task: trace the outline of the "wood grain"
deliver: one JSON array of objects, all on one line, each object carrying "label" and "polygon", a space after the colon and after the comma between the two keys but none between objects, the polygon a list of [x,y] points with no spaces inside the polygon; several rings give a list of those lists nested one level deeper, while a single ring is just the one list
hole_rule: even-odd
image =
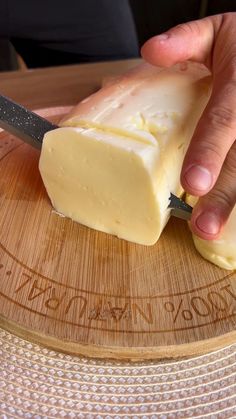
[{"label": "wood grain", "polygon": [[[203,353],[225,345],[236,340],[235,326],[236,312],[236,273],[223,270],[202,259],[195,250],[186,223],[175,218],[169,222],[159,242],[153,247],[135,245],[86,228],[55,214],[52,209],[38,172],[38,152],[20,141],[4,133],[0,134],[0,324],[12,332],[32,340],[63,351],[91,356],[139,359],[173,357]],[[120,73],[137,64],[137,59],[112,63],[88,64],[20,72],[0,73],[0,91],[32,109],[51,106],[72,105],[99,88],[102,78]],[[55,108],[42,113],[53,120],[69,109]]]},{"label": "wood grain", "polygon": [[31,109],[36,109],[64,105],[72,105],[77,104],[79,100],[84,98],[99,89],[104,78],[108,76],[115,76],[137,65],[142,60],[138,59],[124,60],[111,62],[65,66],[42,69],[0,73],[0,87],[1,93],[8,96]]},{"label": "wood grain", "polygon": [[[222,346],[236,339],[235,325],[236,315],[236,273],[223,270],[204,260],[195,250],[186,222],[174,218],[170,221],[157,244],[151,247],[132,244],[109,235],[89,229],[55,213],[51,206],[38,171],[39,152],[2,131],[0,138],[0,324],[19,335],[62,351],[89,356],[132,359],[163,358],[199,354]],[[43,115],[56,122],[69,108],[56,108],[43,111]]]}]

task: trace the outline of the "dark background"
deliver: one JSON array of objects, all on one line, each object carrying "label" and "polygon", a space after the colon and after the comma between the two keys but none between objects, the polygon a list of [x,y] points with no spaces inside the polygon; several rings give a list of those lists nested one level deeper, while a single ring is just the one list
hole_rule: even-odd
[{"label": "dark background", "polygon": [[[109,24],[119,28],[119,18],[125,20],[126,33],[121,26],[119,35],[122,39],[124,51],[121,52],[114,39],[106,39],[105,42],[114,53],[96,55],[94,52],[89,55],[75,53],[76,44],[73,38],[73,33],[76,29],[77,20],[72,18],[72,24],[68,22],[71,14],[67,13],[58,20],[58,12],[60,15],[60,7],[65,7],[69,0],[57,0],[58,6],[54,10],[48,11],[49,5],[53,4],[52,0],[42,0],[38,2],[31,0],[25,10],[21,10],[21,5],[27,5],[27,0],[5,0],[0,0],[0,71],[15,70],[19,68],[19,58],[16,53],[20,54],[26,64],[30,68],[69,64],[96,61],[106,61],[112,59],[128,58],[138,56],[139,47],[149,38],[164,31],[177,24],[223,12],[236,11],[236,0],[108,0],[110,5],[116,4],[113,16]],[[138,41],[138,46],[135,37],[135,30],[132,24],[132,17],[130,13],[122,17],[122,10],[120,10],[121,15],[117,14],[117,5],[121,8],[129,1],[134,20]],[[40,12],[44,18],[44,30],[47,23],[49,29],[45,38],[40,40],[40,26],[37,26],[37,16]],[[89,7],[88,4],[97,6],[103,0],[84,0],[87,4],[87,8],[91,13],[100,8]],[[23,26],[18,25],[17,18],[21,13],[25,20]],[[93,17],[98,25],[104,18],[98,14]],[[8,22],[10,6],[13,23]],[[60,26],[64,19],[67,24],[67,29]],[[130,28],[130,38],[127,40],[127,28]],[[29,33],[34,33],[34,39],[30,39]],[[83,21],[82,17],[78,23],[79,27]],[[54,21],[56,26],[55,31],[52,27]],[[72,35],[68,34],[70,27]],[[89,43],[87,49],[92,49]],[[81,7],[86,3],[80,2]],[[66,35],[64,40],[63,29]],[[99,41],[100,32],[97,37]]]},{"label": "dark background", "polygon": [[215,14],[223,13],[232,11],[236,11],[236,0],[202,0],[204,1],[196,0],[129,0],[135,21],[140,45],[142,45],[147,39],[168,29],[180,23],[186,22],[207,16]]}]

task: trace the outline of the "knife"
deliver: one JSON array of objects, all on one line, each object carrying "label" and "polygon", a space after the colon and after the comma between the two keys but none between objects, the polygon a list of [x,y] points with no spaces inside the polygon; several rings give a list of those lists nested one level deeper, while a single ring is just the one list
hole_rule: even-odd
[{"label": "knife", "polygon": [[[14,102],[10,99],[0,94],[0,127],[10,133],[20,138],[25,142],[38,149],[41,149],[44,135],[49,131],[58,128],[58,126],[50,122],[42,117],[31,111],[30,111],[21,105]],[[172,193],[170,195],[168,209],[171,209],[171,215],[186,220],[191,219],[192,207]]]},{"label": "knife", "polygon": [[183,200],[171,193],[169,198],[170,204],[169,202],[168,208],[171,209],[171,215],[176,216],[174,217],[180,218],[186,220],[190,220],[193,208]]},{"label": "knife", "polygon": [[47,120],[41,117],[35,113],[14,102],[8,98],[0,94],[0,127],[13,135],[18,137],[27,143],[33,146],[38,149],[41,149],[43,138],[46,132],[58,128],[58,126],[53,124]]}]

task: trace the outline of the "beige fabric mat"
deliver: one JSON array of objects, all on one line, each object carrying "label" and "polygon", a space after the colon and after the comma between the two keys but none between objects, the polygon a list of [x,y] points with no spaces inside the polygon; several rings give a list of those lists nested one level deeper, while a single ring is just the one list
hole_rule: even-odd
[{"label": "beige fabric mat", "polygon": [[55,352],[26,341],[0,329],[0,419],[17,418],[32,418],[36,419],[47,418],[108,418],[157,418],[164,419],[187,418],[236,418],[236,344],[206,355],[184,360],[163,362],[127,363],[96,360],[75,357]]}]

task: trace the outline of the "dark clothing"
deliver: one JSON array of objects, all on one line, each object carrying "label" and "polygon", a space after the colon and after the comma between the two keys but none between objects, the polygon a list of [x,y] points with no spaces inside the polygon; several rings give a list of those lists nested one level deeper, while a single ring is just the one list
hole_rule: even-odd
[{"label": "dark clothing", "polygon": [[[236,0],[87,0],[0,0],[0,42],[0,65],[0,69],[14,69],[15,62],[9,42],[13,44],[18,53],[22,56],[28,67],[39,67],[106,60],[111,60],[135,57],[139,55],[139,46],[152,36],[167,30],[174,25],[217,13],[221,13],[236,10]],[[137,30],[139,42],[137,40],[135,26]],[[8,51],[6,50],[8,40]]]},{"label": "dark clothing", "polygon": [[131,10],[128,0],[39,0],[0,0],[0,38],[9,38],[17,51],[22,56],[28,67],[40,67],[73,63],[101,61],[138,57],[139,52],[138,43]]},{"label": "dark clothing", "polygon": [[236,0],[130,0],[132,10],[137,29],[140,45],[142,45],[146,40],[155,35],[157,35],[167,30],[176,25],[208,16],[220,13],[231,12],[236,11]]}]

